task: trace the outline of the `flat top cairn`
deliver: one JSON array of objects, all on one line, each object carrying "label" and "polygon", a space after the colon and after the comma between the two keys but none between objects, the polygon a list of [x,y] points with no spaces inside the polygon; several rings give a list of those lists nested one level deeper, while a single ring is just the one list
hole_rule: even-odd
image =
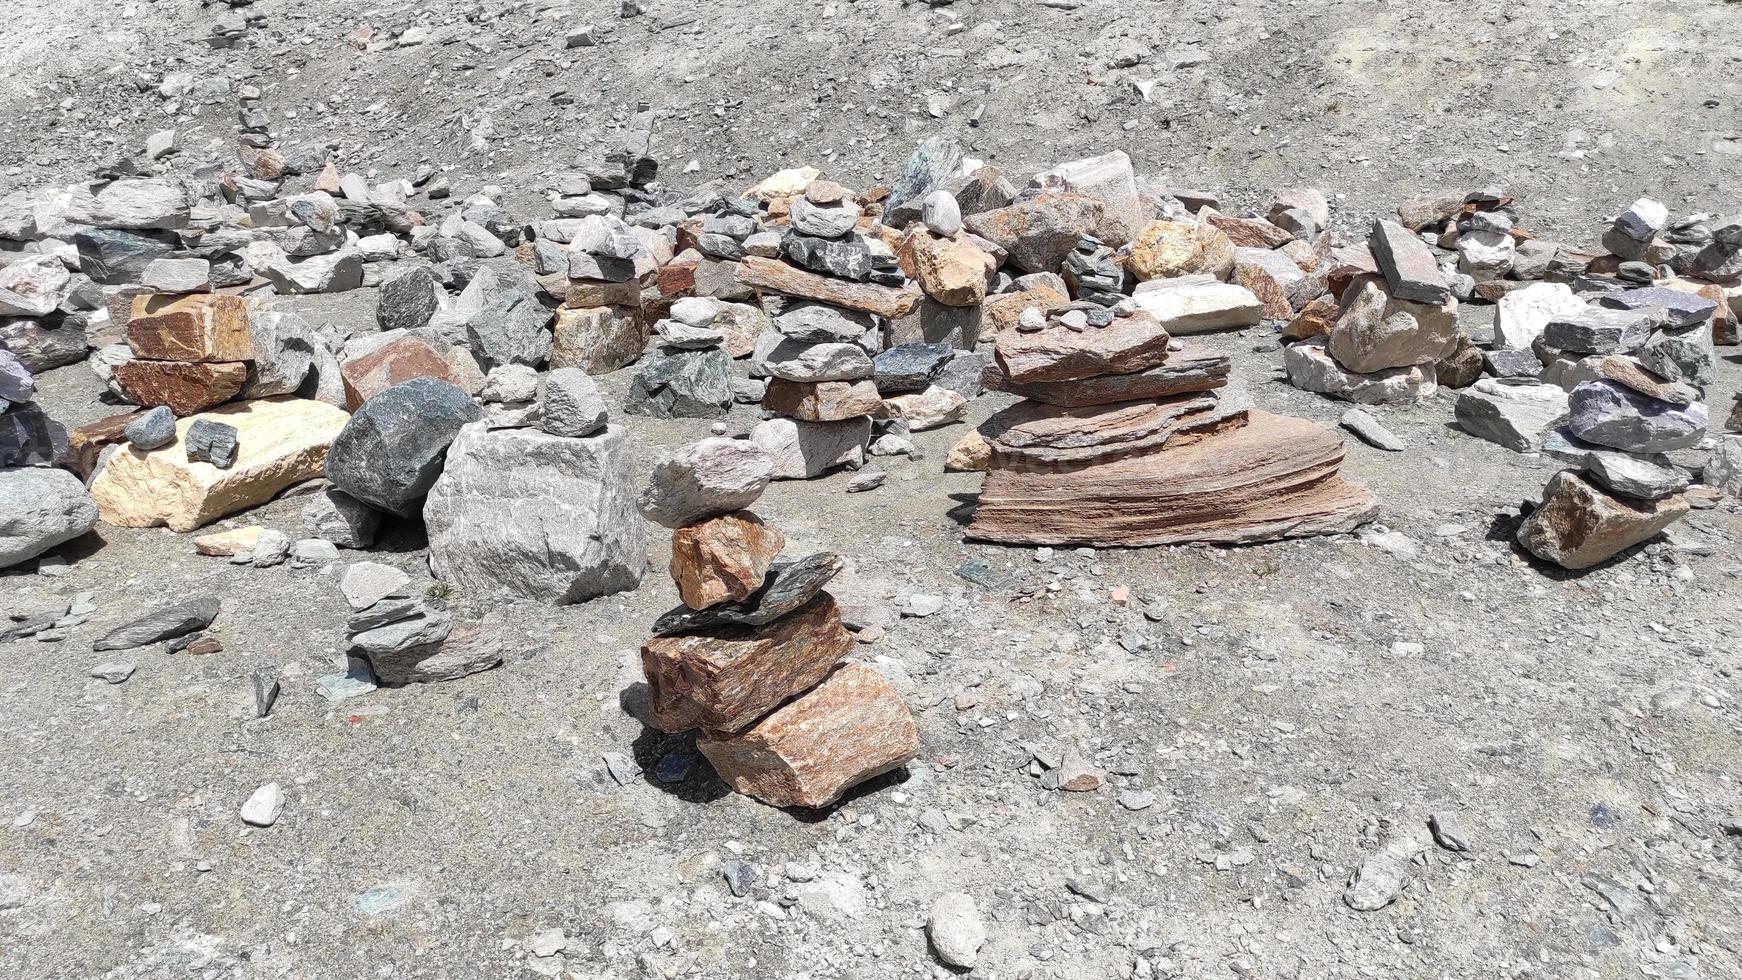
[{"label": "flat top cairn", "polygon": [[683,448],[657,466],[640,500],[643,514],[672,530],[671,572],[684,604],[660,617],[642,651],[652,726],[671,734],[701,728],[698,748],[733,789],[774,806],[826,807],[854,785],[904,765],[918,753],[917,733],[909,711],[889,684],[872,668],[844,661],[854,645],[833,598],[823,588],[844,566],[840,556],[820,552],[795,561],[780,558],[786,539],[748,510],[773,477],[774,460],[750,441],[713,438]]}]

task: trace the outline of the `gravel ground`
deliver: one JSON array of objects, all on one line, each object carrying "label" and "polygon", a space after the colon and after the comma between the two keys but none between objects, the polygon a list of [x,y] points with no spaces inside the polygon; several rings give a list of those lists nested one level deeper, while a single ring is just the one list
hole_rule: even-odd
[{"label": "gravel ground", "polygon": [[[1510,544],[1509,519],[1554,468],[1456,432],[1446,397],[1381,415],[1411,449],[1386,455],[1351,441],[1345,472],[1378,492],[1386,534],[1251,547],[1048,552],[963,544],[959,525],[980,478],[940,470],[964,424],[917,436],[925,459],[888,461],[884,488],[847,496],[844,475],[773,486],[756,510],[787,534],[789,554],[834,549],[851,559],[834,591],[846,603],[892,608],[913,593],[946,597],[943,612],[900,622],[861,655],[894,678],[920,724],[922,757],[826,812],[783,813],[729,793],[702,761],[669,784],[654,769],[682,765],[691,743],[645,730],[625,709],[640,685],[636,649],[653,617],[677,601],[656,536],[640,591],[575,607],[494,609],[510,653],[503,668],[449,684],[381,691],[333,705],[315,690],[340,653],[345,613],[336,571],[240,568],[192,554],[185,535],[101,527],[63,577],[4,576],[6,605],[94,591],[98,612],[63,644],[13,643],[0,658],[0,716],[7,718],[7,764],[0,767],[0,975],[22,977],[437,977],[567,971],[571,976],[858,977],[937,973],[921,925],[934,898],[951,889],[974,894],[991,933],[975,975],[1009,977],[1733,977],[1742,969],[1734,918],[1737,731],[1738,506],[1696,512],[1666,541],[1579,576],[1540,566]],[[90,677],[89,640],[152,603],[209,592],[224,597],[219,655],[132,651],[139,670],[119,686]],[[1214,337],[1261,407],[1333,422],[1344,407],[1274,382],[1274,342],[1260,330]],[[45,377],[44,406],[69,422],[103,414],[87,371],[72,367]],[[1031,765],[1075,747],[1107,775],[1096,793],[1044,791]],[[1407,870],[1394,903],[1370,913],[1345,904],[1346,881],[1363,863],[1366,884],[1386,868]],[[706,422],[632,420],[644,470],[660,450],[706,434]],[[404,526],[369,555],[427,580],[419,529]],[[266,830],[241,823],[240,804],[268,781],[284,788],[284,816]],[[285,689],[271,717],[255,719],[250,674],[260,664],[278,668]],[[292,497],[229,521],[295,529],[301,502]],[[362,294],[297,300],[311,315],[355,316]],[[1427,826],[1435,813],[1469,843],[1465,854],[1434,845]],[[727,890],[726,863],[748,863],[758,878],[743,898]],[[986,561],[1001,580],[988,589],[956,574],[970,560]],[[1712,400],[1725,406],[1742,377],[1732,354]],[[605,769],[610,756],[647,770],[621,786]],[[1004,403],[996,395],[973,403],[972,423]],[[606,379],[619,400],[632,369]]]}]

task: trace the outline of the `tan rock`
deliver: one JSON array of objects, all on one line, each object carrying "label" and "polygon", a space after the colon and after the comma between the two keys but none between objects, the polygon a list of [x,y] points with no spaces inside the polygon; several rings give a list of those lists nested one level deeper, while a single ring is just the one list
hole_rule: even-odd
[{"label": "tan rock", "polygon": [[989,468],[992,450],[990,445],[977,429],[965,435],[949,450],[945,460],[944,469],[949,472],[983,472]]},{"label": "tan rock", "polygon": [[577,367],[592,375],[608,374],[636,361],[644,351],[651,334],[651,326],[639,308],[630,306],[606,306],[584,309],[557,309],[550,363],[552,368]]},{"label": "tan rock", "polygon": [[126,340],[136,357],[153,360],[191,362],[231,362],[252,360],[255,356],[249,328],[249,317],[245,302],[240,297],[218,294],[201,294],[178,296],[143,294],[131,298],[131,314],[126,329]]},{"label": "tan rock", "polygon": [[145,407],[168,406],[178,416],[186,416],[221,404],[238,395],[247,379],[248,369],[246,363],[188,363],[165,361],[136,360],[114,366],[112,376],[114,383],[132,403]]},{"label": "tan rock", "polygon": [[[312,400],[273,398],[243,402],[178,420],[176,443],[147,453],[128,446],[113,454],[89,487],[105,523],[128,527],[167,526],[178,532],[187,532],[225,516],[268,501],[290,485],[322,476],[327,451],[349,417],[342,409]],[[237,456],[230,469],[220,470],[208,463],[188,461],[185,450],[187,429],[199,419],[208,419],[237,428]]]},{"label": "tan rock", "polygon": [[638,307],[642,300],[642,287],[639,281],[633,279],[623,282],[613,282],[583,279],[570,279],[562,306],[569,309],[585,309],[612,306]]},{"label": "tan rock", "polygon": [[1328,295],[1324,295],[1310,301],[1291,319],[1282,332],[1284,338],[1297,340],[1318,336],[1328,336],[1333,328],[1340,313],[1340,309],[1335,299]]},{"label": "tan rock", "polygon": [[264,527],[260,525],[252,525],[225,531],[202,535],[193,539],[193,546],[198,554],[214,557],[229,557],[242,553],[254,551]]},{"label": "tan rock", "polygon": [[859,283],[811,273],[777,260],[755,256],[748,256],[737,264],[737,281],[748,287],[821,302],[891,318],[903,316],[917,304],[922,294],[918,286],[912,283],[899,288],[867,283]]},{"label": "tan rock", "polygon": [[1169,332],[1153,317],[1140,312],[1124,317],[1116,317],[1108,327],[1075,332],[1057,325],[1037,332],[1009,331],[998,335],[994,358],[1006,377],[1016,383],[1081,380],[1104,374],[1122,374],[1144,370],[1166,361]]},{"label": "tan rock", "polygon": [[823,683],[737,735],[708,734],[696,745],[730,787],[773,806],[823,807],[835,801],[850,787],[904,765],[918,754],[919,744],[911,713],[890,685],[871,667],[849,663],[835,670]]},{"label": "tan rock", "polygon": [[670,570],[683,602],[692,609],[704,609],[722,602],[742,600],[760,588],[771,564],[784,546],[784,536],[748,511],[739,511],[679,528],[673,532]]},{"label": "tan rock", "polygon": [[1212,224],[1164,220],[1155,220],[1146,225],[1132,244],[1127,266],[1139,280],[1146,281],[1203,273],[1225,281],[1232,272],[1235,258],[1234,245],[1229,236]]},{"label": "tan rock", "polygon": [[728,627],[683,635],[651,638],[642,648],[642,665],[649,689],[649,708],[654,726],[668,733],[706,727],[717,738],[753,726],[784,702],[816,686],[853,649],[853,640],[842,624],[834,599],[822,592],[791,614],[760,627]]},{"label": "tan rock", "polygon": [[1451,299],[1439,307],[1392,297],[1381,276],[1362,276],[1353,281],[1340,297],[1340,315],[1330,335],[1329,352],[1348,371],[1365,373],[1434,362],[1455,350],[1457,333],[1457,300]]},{"label": "tan rock", "polygon": [[878,415],[883,405],[874,380],[814,382],[806,383],[789,381],[781,378],[769,378],[762,405],[766,410],[806,421],[826,422]]},{"label": "tan rock", "polygon": [[1163,450],[1085,466],[1038,471],[990,470],[966,534],[971,539],[1030,545],[1142,546],[1193,543],[1244,543],[1349,531],[1373,519],[1378,509],[1371,492],[1338,476],[1345,446],[1339,437],[1311,421],[1249,411],[1245,424],[1184,438]]},{"label": "tan rock", "polygon": [[966,415],[968,400],[957,391],[932,385],[923,391],[893,396],[883,400],[879,417],[905,419],[912,432],[928,431],[960,420]]},{"label": "tan rock", "polygon": [[420,339],[408,335],[399,337],[365,355],[347,360],[341,364],[340,372],[345,392],[347,409],[354,412],[366,401],[390,387],[420,377],[428,377],[456,384],[460,383],[448,358]]},{"label": "tan rock", "polygon": [[926,294],[947,306],[964,307],[977,305],[985,299],[988,278],[996,269],[996,264],[989,256],[963,237],[945,239],[928,236],[913,249],[916,277]]},{"label": "tan rock", "polygon": [[1140,284],[1132,298],[1141,310],[1156,319],[1171,335],[1180,336],[1253,326],[1261,322],[1265,314],[1265,306],[1252,291],[1236,284],[1220,282],[1205,275],[1172,280],[1155,280]]},{"label": "tan rock", "polygon": [[1677,495],[1649,502],[1607,494],[1573,470],[1563,470],[1551,477],[1545,489],[1542,504],[1518,527],[1518,542],[1537,557],[1568,569],[1579,570],[1597,565],[1653,537],[1686,514],[1690,508],[1686,500]]},{"label": "tan rock", "polygon": [[1003,331],[1015,329],[1023,311],[1032,308],[1047,314],[1066,305],[1071,301],[1063,293],[1048,286],[1038,286],[1024,291],[988,296],[982,306],[982,339],[994,338]]}]

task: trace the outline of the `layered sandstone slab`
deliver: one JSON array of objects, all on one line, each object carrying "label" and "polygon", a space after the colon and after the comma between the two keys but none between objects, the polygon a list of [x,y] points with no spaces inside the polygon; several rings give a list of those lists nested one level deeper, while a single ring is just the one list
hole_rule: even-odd
[{"label": "layered sandstone slab", "polygon": [[753,726],[735,735],[709,732],[696,745],[732,789],[773,806],[823,807],[832,803],[854,785],[902,766],[918,753],[918,735],[909,710],[891,686],[872,667],[846,663],[808,693],[788,703]]},{"label": "layered sandstone slab", "polygon": [[1344,448],[1341,438],[1309,421],[1250,410],[1245,425],[1175,439],[1162,451],[1069,469],[1031,472],[992,468],[966,536],[973,539],[1028,545],[1147,546],[1196,542],[1235,544],[1350,531],[1374,518],[1377,504],[1369,491],[1338,476]]},{"label": "layered sandstone slab", "polygon": [[[349,417],[344,411],[322,402],[283,397],[244,402],[178,420],[176,442],[148,452],[125,446],[109,458],[92,481],[90,489],[102,520],[116,526],[143,527],[165,525],[177,532],[188,532],[225,516],[268,501],[290,485],[321,476],[328,450]],[[221,470],[205,462],[189,462],[186,452],[188,428],[202,419],[217,422],[237,429],[237,455],[231,467]]]},{"label": "layered sandstone slab", "polygon": [[1061,382],[1013,382],[996,369],[985,371],[984,381],[987,387],[1013,394],[1025,399],[1063,407],[1085,407],[1219,389],[1227,384],[1230,362],[1226,355],[1189,347],[1169,354],[1164,363],[1138,372]]},{"label": "layered sandstone slab", "polygon": [[852,651],[855,642],[843,626],[837,606],[828,593],[820,593],[795,612],[766,625],[729,627],[678,636],[651,638],[642,648],[642,664],[649,687],[649,701],[653,724],[663,731],[677,732],[700,728],[722,733],[740,731],[819,682]]},{"label": "layered sandstone slab", "polygon": [[1108,462],[1129,456],[1160,451],[1171,439],[1184,434],[1244,421],[1244,407],[1226,404],[1214,394],[1189,394],[1154,400],[1146,400],[1080,408],[1065,408],[1024,401],[994,414],[978,429],[990,446],[992,466],[1001,469],[1046,469]]},{"label": "layered sandstone slab", "polygon": [[737,281],[748,287],[817,301],[890,318],[905,316],[919,303],[923,292],[913,283],[899,288],[850,281],[812,273],[771,258],[748,256],[738,263]]},{"label": "layered sandstone slab", "polygon": [[1074,331],[1059,325],[1035,332],[1009,332],[999,336],[995,352],[996,362],[1010,381],[1019,383],[1075,381],[1110,374],[1129,374],[1158,366],[1168,359],[1169,332],[1154,318],[1141,312],[1115,318],[1109,326]]}]

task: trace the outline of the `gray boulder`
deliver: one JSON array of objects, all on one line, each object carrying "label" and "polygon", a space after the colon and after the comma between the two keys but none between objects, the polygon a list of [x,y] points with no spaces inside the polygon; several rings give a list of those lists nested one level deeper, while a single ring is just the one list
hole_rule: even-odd
[{"label": "gray boulder", "polygon": [[887,395],[925,390],[956,355],[958,349],[946,344],[903,344],[883,351],[872,358],[876,386],[880,394]]},{"label": "gray boulder", "polygon": [[406,517],[417,516],[428,491],[440,475],[446,451],[463,425],[480,418],[480,410],[465,392],[451,384],[433,378],[417,378],[389,388],[366,401],[344,426],[327,455],[326,476],[341,490],[367,505]]},{"label": "gray boulder", "polygon": [[1705,436],[1708,420],[1705,403],[1679,406],[1643,395],[1617,382],[1602,379],[1584,382],[1572,390],[1568,401],[1569,415],[1568,427],[1572,434],[1585,441],[1629,452],[1665,452],[1694,446]]},{"label": "gray boulder", "polygon": [[97,508],[86,488],[76,476],[64,470],[30,467],[0,470],[0,568],[6,568],[34,558],[53,548],[88,532],[97,521]]},{"label": "gray boulder", "polygon": [[629,414],[658,418],[714,418],[724,416],[732,405],[731,372],[731,357],[723,348],[714,347],[700,350],[674,350],[662,347],[649,353],[625,396],[624,411]]},{"label": "gray boulder", "polygon": [[638,500],[642,515],[666,527],[674,529],[749,507],[763,494],[773,474],[773,461],[764,450],[749,441],[715,437],[684,446],[655,466]]},{"label": "gray boulder", "polygon": [[313,328],[301,317],[293,313],[280,311],[260,311],[249,315],[249,330],[255,357],[239,398],[247,399],[296,394],[308,377],[316,359],[316,348],[322,344]]},{"label": "gray boulder", "polygon": [[553,315],[540,298],[541,288],[536,276],[527,268],[516,263],[483,265],[462,293],[456,305],[457,312],[464,318],[465,340],[485,370],[509,363],[535,366],[548,359],[552,350],[552,335],[548,327]]},{"label": "gray boulder", "polygon": [[1651,332],[1651,319],[1646,313],[1593,306],[1587,306],[1579,311],[1555,314],[1548,322],[1542,334],[1543,343],[1548,347],[1567,352],[1597,354],[1624,353],[1635,350],[1645,343]]},{"label": "gray boulder", "polygon": [[1683,381],[1702,387],[1711,384],[1715,376],[1715,355],[1712,331],[1709,324],[1702,323],[1686,328],[1666,328],[1655,333],[1635,354],[1649,370],[1671,381]]},{"label": "gray boulder", "polygon": [[376,318],[380,331],[421,329],[426,326],[439,307],[442,290],[428,266],[416,266],[402,274],[382,282],[377,297]]},{"label": "gray boulder", "polygon": [[80,259],[80,271],[101,285],[119,285],[138,281],[146,266],[154,260],[172,255],[181,246],[173,234],[159,232],[127,231],[107,228],[85,228],[72,237]]},{"label": "gray boulder", "polygon": [[335,487],[327,487],[313,495],[303,508],[301,522],[304,531],[314,537],[328,541],[339,547],[359,549],[369,547],[374,541],[381,520],[380,513]]},{"label": "gray boulder", "polygon": [[593,435],[607,425],[609,416],[608,407],[594,379],[578,368],[558,368],[546,374],[540,391],[541,429],[553,435],[578,438]]},{"label": "gray boulder", "polygon": [[1535,383],[1514,384],[1492,379],[1481,379],[1460,393],[1454,409],[1456,421],[1464,431],[1517,452],[1532,452],[1540,449],[1544,435],[1567,413],[1568,394],[1557,386]]},{"label": "gray boulder", "polygon": [[635,513],[633,452],[623,427],[610,427],[601,435],[584,439],[567,438],[531,429],[490,429],[481,424],[464,426],[449,449],[445,470],[430,491],[423,511],[434,573],[467,596],[531,599],[565,605],[632,589],[638,585],[647,565],[647,531]]}]

